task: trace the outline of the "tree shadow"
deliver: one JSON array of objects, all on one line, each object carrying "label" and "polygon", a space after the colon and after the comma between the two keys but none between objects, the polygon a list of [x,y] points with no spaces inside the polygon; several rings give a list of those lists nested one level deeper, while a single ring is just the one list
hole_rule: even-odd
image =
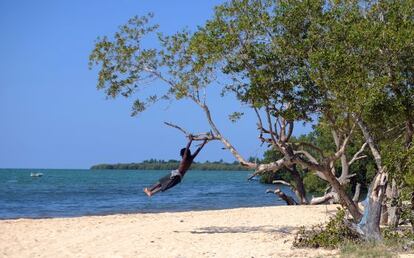
[{"label": "tree shadow", "polygon": [[195,229],[197,230],[190,231],[190,233],[195,234],[210,234],[231,233],[244,233],[259,232],[272,233],[291,234],[293,230],[298,229],[298,227],[283,227],[265,226],[243,227],[245,226],[233,227],[216,227],[212,226],[214,227],[206,227]]}]

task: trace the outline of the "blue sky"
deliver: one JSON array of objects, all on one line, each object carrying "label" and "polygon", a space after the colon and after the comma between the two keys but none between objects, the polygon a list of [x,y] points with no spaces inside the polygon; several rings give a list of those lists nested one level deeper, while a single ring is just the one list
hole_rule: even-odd
[{"label": "blue sky", "polygon": [[[130,101],[123,98],[107,101],[103,93],[96,90],[96,71],[88,70],[88,58],[97,36],[111,35],[132,16],[155,12],[155,22],[160,24],[160,29],[163,33],[170,34],[184,27],[194,29],[212,15],[214,6],[222,2],[218,0],[201,1],[181,0],[92,0],[38,1],[6,0],[0,2],[0,145],[0,168],[87,168],[97,163],[135,162],[151,158],[166,159],[179,159],[178,150],[187,143],[180,131],[164,126],[163,121],[170,121],[181,125],[191,131],[198,132],[210,130],[202,112],[193,103],[186,101],[158,103],[136,118],[130,117]],[[257,140],[254,117],[246,107],[240,107],[232,97],[221,98],[216,91],[209,98],[212,114],[222,132],[244,156],[261,156],[264,149]],[[221,149],[222,144],[213,142],[208,144],[199,156],[199,161],[224,159],[226,161],[235,161],[230,153]],[[240,110],[248,113],[239,123],[233,124],[226,119],[229,113]],[[304,132],[303,128],[295,134]]]}]

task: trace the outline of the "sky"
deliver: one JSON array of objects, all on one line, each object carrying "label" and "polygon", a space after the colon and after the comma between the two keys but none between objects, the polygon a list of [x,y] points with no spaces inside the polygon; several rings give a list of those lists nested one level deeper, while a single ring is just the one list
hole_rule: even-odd
[{"label": "sky", "polygon": [[[179,159],[179,150],[186,145],[186,137],[177,130],[163,125],[164,121],[174,122],[192,132],[205,132],[210,130],[202,112],[196,105],[188,101],[173,101],[157,103],[137,117],[131,117],[131,101],[124,98],[107,100],[103,92],[96,90],[97,71],[88,69],[88,57],[98,36],[112,36],[122,24],[135,15],[144,15],[151,11],[155,14],[154,22],[159,24],[161,33],[171,34],[183,28],[194,29],[212,16],[214,6],[224,1],[218,0],[90,0],[86,1],[80,0],[1,0],[0,6],[0,168],[88,168],[92,165],[100,163],[139,162],[150,158],[163,159]],[[246,106],[241,106],[232,96],[220,97],[217,90],[213,90],[207,99],[213,118],[224,136],[246,157],[261,157],[265,148],[258,140],[254,116]],[[210,142],[198,156],[197,161],[215,160],[234,161],[232,155],[218,142]],[[227,116],[236,110],[247,113],[238,123],[231,123]],[[307,133],[309,128],[299,126],[295,134]],[[155,82],[155,87],[163,87],[162,82]]]}]

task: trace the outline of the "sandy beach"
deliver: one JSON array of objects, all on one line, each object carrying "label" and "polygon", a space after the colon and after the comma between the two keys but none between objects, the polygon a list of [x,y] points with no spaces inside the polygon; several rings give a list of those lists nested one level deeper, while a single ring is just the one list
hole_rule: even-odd
[{"label": "sandy beach", "polygon": [[292,249],[292,242],[294,233],[301,225],[310,225],[325,221],[336,211],[336,206],[287,206],[232,209],[228,210],[143,214],[133,214],[68,218],[0,220],[0,257],[153,257],[303,257],[326,256],[335,255],[335,251],[304,249]]}]

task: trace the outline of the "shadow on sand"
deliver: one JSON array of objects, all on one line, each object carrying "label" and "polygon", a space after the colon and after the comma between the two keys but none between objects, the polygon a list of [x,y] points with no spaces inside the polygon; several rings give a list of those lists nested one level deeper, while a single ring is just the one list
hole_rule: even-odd
[{"label": "shadow on sand", "polygon": [[257,232],[274,233],[291,234],[293,230],[298,229],[298,227],[280,227],[276,228],[273,226],[267,226],[247,227],[241,226],[239,227],[206,227],[195,229],[197,230],[190,231],[190,233],[195,234],[209,234],[230,233],[246,233]]}]

